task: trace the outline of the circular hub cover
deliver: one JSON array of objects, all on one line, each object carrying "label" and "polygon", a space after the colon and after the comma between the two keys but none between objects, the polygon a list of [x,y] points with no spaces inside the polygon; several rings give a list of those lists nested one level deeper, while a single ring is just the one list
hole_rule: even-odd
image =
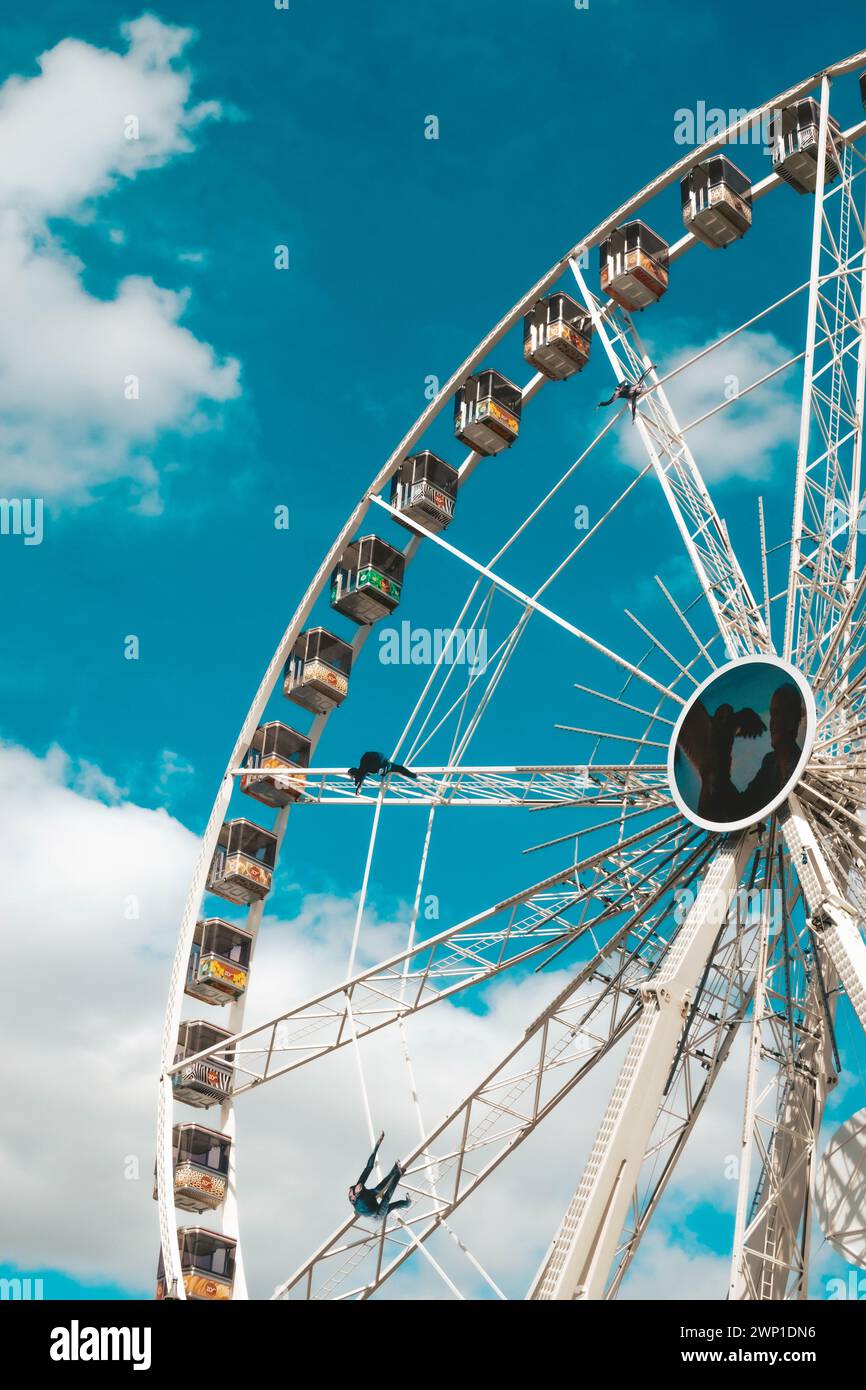
[{"label": "circular hub cover", "polygon": [[677,720],[668,752],[668,777],[673,798],[684,815],[695,824],[714,831],[733,831],[757,822],[779,806],[798,782],[809,756],[815,732],[816,713],[813,695],[800,673],[776,657],[764,656],[739,659],[719,668],[692,694]]}]

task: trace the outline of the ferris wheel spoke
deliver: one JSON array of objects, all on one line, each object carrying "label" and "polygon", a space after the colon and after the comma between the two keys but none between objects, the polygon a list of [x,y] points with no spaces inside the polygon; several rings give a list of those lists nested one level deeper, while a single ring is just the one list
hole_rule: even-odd
[{"label": "ferris wheel spoke", "polygon": [[[424,1242],[573,1089],[639,1019],[641,1011],[641,989],[637,982],[654,978],[671,949],[671,942],[650,931],[632,938],[649,905],[599,951],[534,1022],[521,1041],[466,1100],[421,1142],[407,1162],[406,1182],[409,1189],[421,1197],[425,1180],[434,1195],[415,1235]],[[337,1297],[337,1289],[356,1271],[363,1254],[346,1262],[341,1259],[345,1238],[353,1223],[347,1221],[287,1282],[276,1289],[274,1297],[284,1298],[295,1292],[306,1298]],[[413,1253],[408,1248],[383,1266],[380,1260],[352,1296],[367,1298]],[[674,872],[651,901],[653,905],[681,876]],[[599,981],[601,991],[587,1003],[584,986]]]},{"label": "ferris wheel spoke", "polygon": [[[854,194],[866,184],[866,160],[852,142],[866,134],[866,121],[837,136],[828,123],[829,79],[863,64],[865,53],[829,68],[822,82],[820,141],[830,137],[840,166],[835,187],[825,187],[820,160],[810,280],[659,378],[652,371],[636,426],[650,460],[533,593],[525,594],[498,575],[499,560],[617,425],[614,415],[485,567],[418,524],[401,556],[407,565],[425,538],[474,570],[466,614],[478,599],[479,625],[508,611],[507,629],[484,676],[460,677],[438,657],[404,731],[411,764],[434,738],[452,746],[413,783],[393,779],[376,806],[426,806],[428,826],[406,951],[348,980],[256,1029],[244,1028],[245,993],[230,1007],[228,1040],[175,1064],[182,999],[207,873],[240,771],[287,656],[373,505],[396,515],[380,495],[441,411],[525,313],[572,268],[618,378],[633,378],[649,361],[629,315],[588,295],[576,260],[658,193],[757,118],[813,91],[813,78],[739,119],[700,149],[692,151],[620,208],[539,279],[474,349],[402,438],[328,550],[276,650],[245,718],[208,822],[181,923],[166,1012],[157,1128],[160,1231],[168,1296],[186,1297],[177,1241],[172,1119],[175,1078],[184,1065],[234,1074],[218,1122],[231,1147],[221,1232],[238,1237],[235,1095],[379,1030],[463,989],[484,985],[514,966],[547,968],[569,947],[596,953],[576,974],[583,996],[557,1001],[524,1053],[525,1039],[466,1106],[423,1140],[407,1179],[425,1210],[356,1239],[356,1228],[305,1269],[306,1296],[368,1297],[407,1259],[419,1251],[458,1297],[459,1293],[424,1245],[429,1234],[447,1225],[447,1213],[465,1199],[628,1029],[646,1022],[647,1002],[690,932],[666,933],[671,887],[701,872],[719,844],[674,815],[662,766],[641,759],[667,744],[669,702],[685,705],[699,659],[715,669],[711,643],[721,640],[731,657],[771,650],[770,606],[787,598],[785,651],[811,676],[825,698],[812,760],[780,828],[809,910],[805,929],[789,941],[786,969],[809,976],[811,992],[774,996],[779,968],[768,944],[760,1048],[783,1026],[770,1017],[770,1002],[781,1003],[794,1077],[783,1091],[769,1141],[759,1127],[772,1113],[772,1089],[754,1088],[752,1150],[763,1168],[744,1228],[745,1280],[759,1288],[748,1240],[766,1242],[771,1225],[776,1251],[795,1246],[802,1230],[796,1193],[815,1151],[801,1144],[782,1179],[774,1165],[793,1128],[805,1134],[810,1094],[804,1076],[814,1056],[793,1050],[792,998],[823,1028],[822,1057],[833,1044],[832,1006],[841,986],[866,1027],[866,948],[854,918],[866,863],[860,754],[866,758],[862,660],[866,620],[855,565],[866,348],[864,222]],[[665,396],[666,382],[806,289],[809,294],[807,346],[739,391],[742,399],[804,359],[804,391],[788,590],[771,598],[766,544],[761,517],[764,610],[755,603],[684,437],[731,404],[727,400],[681,427]],[[651,471],[660,482],[717,630],[706,643],[659,579],[659,586],[698,653],[684,664],[630,613],[652,646],[633,664],[567,621],[540,598]],[[532,617],[539,613],[624,671],[619,697],[581,689],[644,721],[642,736],[585,729],[597,743],[588,764],[560,766],[467,766],[466,753]],[[414,939],[430,830],[438,809],[462,804],[549,810],[566,805],[614,813],[547,845],[573,840],[575,862],[567,869],[424,942]],[[643,1154],[631,1225],[615,1253],[614,1293],[729,1048],[752,968],[740,956],[722,1003],[717,1000],[725,967],[713,953],[685,1022]],[[370,806],[372,798],[352,796],[341,768],[305,769],[305,796],[296,809],[318,804]],[[595,763],[600,738],[634,745],[621,764]],[[609,832],[605,849],[578,860],[578,836]],[[548,379],[539,371],[518,392],[526,411]],[[361,1281],[326,1272],[328,1262],[360,1261]],[[635,679],[656,690],[656,709],[644,709],[632,692]],[[244,1264],[238,1243],[233,1297],[246,1297]],[[483,459],[472,451],[456,473],[462,487]],[[689,231],[669,250],[672,262],[698,245]],[[253,948],[264,910],[259,901],[246,918]],[[754,200],[782,184],[775,172],[750,189]],[[676,670],[668,685],[651,676],[659,656]],[[312,754],[329,715],[318,714],[308,734]],[[356,659],[372,629],[364,626],[348,645]],[[273,826],[278,854],[289,811],[284,807]],[[723,1038],[704,1005],[733,1024]],[[713,1059],[699,1086],[702,1051]]]},{"label": "ferris wheel spoke", "polygon": [[[814,210],[806,346],[783,653],[807,673],[821,665],[825,652],[838,634],[854,580],[861,487],[862,418],[866,372],[866,338],[862,327],[866,305],[864,227],[852,195],[852,146],[847,142],[836,157],[841,179],[835,188],[825,180],[825,162],[818,160]],[[818,148],[826,147],[829,125],[830,81],[823,77]]]},{"label": "ferris wheel spoke", "polygon": [[804,776],[797,789],[812,814],[812,821],[819,820],[823,827],[831,827],[835,834],[846,839],[856,856],[862,858],[866,844],[866,825],[860,815],[853,813],[841,802],[865,804],[862,784],[854,781],[845,782],[839,779],[834,786],[831,780],[824,783],[825,790],[821,790],[820,778],[814,772]]},{"label": "ferris wheel spoke", "polygon": [[[569,924],[564,914],[590,897],[592,889],[567,887],[577,873],[587,872],[608,860],[608,850],[601,850],[530,888],[358,974],[345,983],[273,1018],[236,1034],[171,1066],[169,1075],[199,1074],[209,1063],[237,1073],[230,1088],[233,1095],[257,1087],[441,1001],[466,988],[488,982],[514,966],[528,962],[566,940],[575,940],[588,930],[586,924]],[[629,862],[615,865],[608,878],[614,888],[603,920],[608,920],[629,906],[634,896],[634,884],[619,898],[614,895],[615,880],[634,866]],[[658,834],[680,818],[671,817],[630,837],[619,846],[620,851]],[[479,932],[480,927],[503,912],[523,906],[523,917],[513,915],[504,931]],[[655,903],[652,893],[639,900],[635,918],[618,931],[616,939],[624,938]]]},{"label": "ferris wheel spoke", "polygon": [[768,640],[764,622],[736,558],[726,530],[713,505],[703,479],[656,374],[628,314],[619,308],[603,316],[597,298],[590,292],[576,259],[571,260],[572,271],[618,382],[634,380],[644,372],[649,388],[643,399],[646,404],[646,420],[643,411],[638,414],[635,422],[702,589],[731,658],[767,649]]},{"label": "ferris wheel spoke", "polygon": [[803,889],[810,916],[810,925],[819,943],[825,950],[848,995],[852,1007],[862,1028],[866,1029],[866,944],[851,911],[844,880],[839,883],[828,864],[820,842],[797,796],[793,794],[779,813],[782,835]]},{"label": "ferris wheel spoke", "polygon": [[[626,858],[612,851],[605,860],[618,865],[618,871],[628,875],[627,887],[619,898],[601,891],[606,885],[606,879],[593,881],[592,896],[608,904],[588,925],[587,930],[594,931],[598,924],[620,913],[624,904],[629,904],[635,915],[618,934],[616,940],[638,923],[642,927],[646,921],[646,934],[639,937],[639,948],[647,938],[657,935],[657,923],[646,914],[661,901],[676,881],[687,888],[690,882],[704,867],[714,849],[714,843],[702,837],[695,848],[694,843],[696,836],[692,834],[677,840],[672,850],[667,851],[667,841],[657,842],[646,852],[649,857],[658,856],[647,868],[641,864],[644,854]],[[537,970],[549,966],[574,944],[576,939],[571,937],[556,945]]]},{"label": "ferris wheel spoke", "polygon": [[[642,805],[670,805],[664,764],[571,764],[512,766],[485,766],[456,763],[448,766],[414,766],[415,779],[409,780],[398,775],[387,779],[384,791],[359,792],[343,767],[308,768],[301,774],[287,774],[285,780],[295,785],[303,781],[303,798],[295,804],[300,812],[317,805],[370,808],[380,801],[382,806],[423,807],[475,806],[540,808],[561,805],[621,806]],[[278,781],[272,769],[265,769],[258,775]],[[257,774],[242,769],[237,773],[254,781]]]},{"label": "ferris wheel spoke", "polygon": [[[610,420],[546,493],[489,561],[490,568],[497,564],[524,532],[532,525],[609,432],[615,422]],[[597,534],[650,470],[648,464],[618,495],[581,539],[547,577],[532,596],[536,601]],[[409,757],[414,757],[435,735],[465,698],[465,692],[460,694],[425,736],[425,731],[443,694],[455,671],[468,638],[468,633],[462,637],[460,647],[449,664],[420,727],[415,734]],[[397,746],[399,751],[434,684],[441,667],[449,654],[453,637],[449,637],[442,652],[437,657],[434,666]],[[513,648],[535,609],[526,607],[509,635],[494,652],[491,662],[502,653],[501,663],[504,668],[513,653]],[[475,582],[452,628],[452,633],[462,632],[464,619],[481,586],[480,576]],[[491,584],[488,598],[481,603],[487,606],[496,590],[495,584]],[[482,625],[480,617],[475,623],[469,623],[468,632]],[[421,539],[417,533],[414,537],[415,544]]]},{"label": "ferris wheel spoke", "polygon": [[[826,1096],[836,1080],[830,1044],[836,993],[830,965],[819,942],[815,947],[814,965],[807,964],[810,941],[808,918],[798,932],[789,908],[794,882],[793,868],[781,849],[775,850],[775,817],[766,854],[765,896],[762,904],[739,1169],[738,1203],[729,1293],[730,1299],[781,1299],[807,1296],[813,1174],[817,1142]],[[761,1164],[755,1183],[754,1164]],[[827,994],[827,967],[831,992]]]},{"label": "ferris wheel spoke", "polygon": [[[426,1211],[413,1219],[417,1242],[425,1242],[527,1136],[633,1026],[639,1014],[634,997],[635,981],[645,973],[638,958],[632,956],[604,982],[596,998],[576,997],[619,947],[602,950],[533,1023],[522,1039],[472,1093],[438,1127],[430,1132],[407,1159],[404,1181],[418,1199],[425,1199]],[[387,1262],[375,1258],[369,1237],[345,1260],[354,1221],[346,1221],[287,1282],[275,1289],[274,1298],[368,1297],[413,1254],[407,1245]],[[367,1278],[346,1296],[337,1291],[367,1261]]]},{"label": "ferris wheel spoke", "polygon": [[754,848],[755,832],[746,832],[719,849],[661,967],[644,987],[642,1012],[582,1178],[550,1250],[533,1283],[530,1298],[544,1300],[602,1298],[642,1161],[677,1053],[685,1013],[741,881],[746,860]]},{"label": "ferris wheel spoke", "polygon": [[[735,922],[730,929],[723,927],[686,1019],[677,1056],[662,1097],[635,1184],[630,1211],[614,1260],[612,1276],[604,1297],[614,1299],[636,1255],[642,1239],[673,1176],[695,1126],[728,1057],[752,1000],[759,933],[748,912],[742,912],[738,903]],[[752,880],[747,887],[747,904],[752,891],[759,855],[755,853]]]},{"label": "ferris wheel spoke", "polygon": [[866,678],[866,667],[854,676],[854,668],[862,662],[866,624],[866,606],[863,601],[866,590],[866,568],[864,568],[839,614],[839,621],[824,650],[821,662],[814,676],[815,685],[823,689],[826,708],[819,721],[817,728],[819,733],[843,704],[849,704]]},{"label": "ferris wheel spoke", "polygon": [[491,581],[500,589],[516,600],[544,616],[596,651],[679,704],[684,704],[683,699],[623,657],[558,614],[494,573],[490,568],[473,559],[464,552],[446,542],[440,535],[427,530],[415,521],[401,516],[379,496],[371,495],[370,500],[384,510],[400,519],[403,525],[407,525],[448,552]]}]

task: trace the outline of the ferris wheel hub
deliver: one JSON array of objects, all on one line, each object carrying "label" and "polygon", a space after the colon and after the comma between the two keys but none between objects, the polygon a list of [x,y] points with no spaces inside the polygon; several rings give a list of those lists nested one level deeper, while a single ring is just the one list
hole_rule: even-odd
[{"label": "ferris wheel hub", "polygon": [[781,805],[799,781],[810,756],[815,735],[816,709],[813,693],[799,670],[775,656],[761,655],[737,659],[719,668],[695,690],[677,720],[668,749],[668,775],[671,793],[681,812],[696,825],[709,830],[731,832],[757,823]]}]

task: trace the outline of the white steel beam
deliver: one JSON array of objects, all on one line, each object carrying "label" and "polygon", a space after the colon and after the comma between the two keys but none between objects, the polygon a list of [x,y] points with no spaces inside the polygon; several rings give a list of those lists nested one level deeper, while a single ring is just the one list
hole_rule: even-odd
[{"label": "white steel beam", "polygon": [[576,259],[571,260],[571,269],[618,383],[635,380],[645,371],[646,394],[634,421],[699,582],[731,659],[769,649],[769,639],[761,612],[753,597],[730,542],[672,408],[629,315],[610,303],[603,313],[598,301],[589,289]]},{"label": "white steel beam", "polygon": [[737,1037],[752,997],[758,934],[750,912],[751,889],[747,889],[743,908],[738,897],[735,928],[724,931],[699,987],[686,1022],[676,1062],[668,1081],[646,1149],[630,1206],[630,1212],[615,1259],[615,1270],[604,1297],[609,1300],[616,1297],[650,1222],[684,1152],[699,1117]]},{"label": "white steel beam", "polygon": [[376,804],[423,807],[466,806],[509,807],[597,806],[670,805],[666,766],[661,764],[583,764],[538,766],[412,766],[415,781],[396,774],[387,778],[384,794],[379,798],[379,779],[372,776],[358,794],[345,769],[334,767],[298,769],[238,769],[235,775],[253,780],[272,779],[277,785],[303,791],[297,807],[313,805],[372,806]]},{"label": "white steel beam", "polygon": [[811,925],[830,959],[862,1027],[866,1030],[866,944],[843,890],[829,866],[814,830],[797,795],[791,795],[779,814],[783,837],[803,889],[811,917]]},{"label": "white steel beam", "polygon": [[[428,1007],[465,988],[487,982],[507,970],[530,961],[562,944],[571,945],[627,911],[643,922],[676,860],[687,865],[696,852],[691,837],[656,850],[657,841],[641,847],[641,842],[679,821],[673,816],[668,821],[639,832],[603,850],[429,938],[415,942],[401,952],[265,1022],[237,1032],[209,1048],[171,1064],[169,1076],[191,1070],[208,1061],[234,1070],[233,1095],[259,1086]],[[591,903],[600,909],[595,916],[572,923],[566,915],[572,908]],[[507,912],[506,925],[497,928],[493,919]]]},{"label": "white steel beam", "polygon": [[[417,1244],[429,1238],[553,1110],[635,1024],[641,1013],[640,984],[665,958],[671,946],[656,930],[642,931],[648,910],[664,899],[666,905],[676,876],[670,876],[644,907],[573,977],[484,1080],[421,1141],[406,1161],[403,1182],[414,1198],[410,1225],[415,1242],[394,1243],[398,1234],[388,1220],[373,1232],[359,1231],[356,1220],[346,1220],[273,1296],[279,1297],[368,1299],[410,1256]],[[707,860],[700,848],[678,874],[679,882],[689,883]],[[342,1286],[360,1278],[345,1291]]]},{"label": "white steel beam", "polygon": [[727,916],[755,838],[754,832],[746,832],[720,848],[660,970],[642,985],[642,1012],[581,1181],[552,1246],[534,1282],[529,1297],[541,1300],[602,1299],[637,1177],[675,1057],[699,977],[711,955],[714,942]]},{"label": "white steel beam", "polygon": [[[817,174],[814,206],[802,398],[794,494],[784,642],[784,655],[808,674],[819,666],[839,627],[854,578],[861,489],[862,423],[866,366],[864,239],[863,221],[855,200],[852,146],[833,140],[830,124],[830,80],[822,79]],[[826,182],[823,152],[830,142],[840,169],[835,181]]]}]

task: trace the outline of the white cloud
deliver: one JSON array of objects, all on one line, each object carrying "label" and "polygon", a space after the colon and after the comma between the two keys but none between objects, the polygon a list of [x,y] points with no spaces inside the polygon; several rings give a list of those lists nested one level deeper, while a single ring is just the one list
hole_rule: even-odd
[{"label": "white cloud", "polygon": [[[43,760],[18,747],[0,746],[0,875],[4,884],[7,989],[4,1004],[4,1047],[16,1064],[7,1069],[0,1151],[0,1216],[5,1256],[27,1272],[57,1266],[82,1279],[111,1279],[143,1292],[152,1288],[158,1244],[156,1209],[151,1197],[158,1054],[166,990],[180,910],[199,842],[170,815],[116,800],[114,780],[54,749]],[[266,1297],[346,1215],[345,1189],[367,1157],[367,1135],[354,1054],[350,1048],[240,1098],[237,1109],[244,1246],[252,1295]],[[512,1298],[522,1297],[579,1179],[624,1048],[596,1069],[454,1217],[453,1226]],[[411,1019],[408,1032],[425,1121],[429,1127],[481,1079],[563,984],[563,971],[521,978],[505,976],[478,1011],[444,1002]],[[266,918],[256,953],[247,1018],[251,1025],[343,979],[354,920],[354,903],[322,894],[307,896],[293,921]],[[693,1136],[668,1201],[680,1213],[705,1200],[730,1212],[736,1191],[722,1171],[742,1113],[742,1067],[727,1068]],[[662,1212],[637,1259],[625,1294],[679,1297],[686,1288],[722,1297],[727,1260],[675,1239]],[[385,1162],[415,1146],[416,1123],[397,1031],[391,1028],[365,1041],[361,1051],[375,1125],[386,1129]],[[426,1261],[417,1257],[382,1292],[387,1298],[450,1297]],[[445,1233],[437,1234],[430,1249],[468,1296],[490,1294]],[[404,938],[405,924],[371,915],[362,935],[362,960],[382,958]],[[222,1019],[221,1013],[188,1000],[188,1016]],[[205,1124],[219,1123],[216,1111],[201,1112]],[[126,1177],[131,1158],[138,1164],[138,1179]]]},{"label": "white cloud", "polygon": [[[143,1290],[152,1285],[158,1242],[155,1205],[151,1198],[157,1061],[170,958],[197,840],[168,815],[129,804],[106,805],[74,790],[75,768],[58,749],[42,760],[19,748],[0,746],[0,862],[15,982],[4,1009],[6,1045],[16,1053],[3,1103],[8,1120],[0,1141],[0,1215],[6,1257],[28,1270],[58,1266],[82,1278],[109,1278]],[[367,1139],[354,1056],[347,1050],[241,1099],[238,1106],[245,1243],[253,1293],[264,1297],[345,1214],[345,1189],[366,1157]],[[521,1295],[574,1184],[593,1127],[578,1120],[588,1106],[597,1113],[607,1086],[600,1078],[591,1097],[588,1087],[500,1170],[480,1199],[455,1216],[455,1225],[515,1297]],[[478,1080],[563,982],[553,973],[493,989],[485,1014],[442,1003],[416,1019],[409,1032],[426,1120],[431,1123]],[[321,895],[307,898],[295,921],[267,920],[258,946],[248,1019],[266,1017],[343,976],[354,919],[353,903]],[[387,1129],[387,1159],[414,1145],[415,1121],[396,1029],[367,1040],[362,1053],[376,1123]],[[389,1297],[445,1292],[422,1260],[386,1289]],[[392,951],[406,927],[372,918],[364,932],[364,959]],[[479,1287],[470,1266],[445,1235],[434,1248],[468,1291]],[[123,1176],[130,1156],[138,1162],[138,1181]],[[138,900],[140,916],[128,921],[128,904]],[[211,1012],[189,1001],[192,1017]]]},{"label": "white cloud", "polygon": [[37,59],[41,74],[32,78],[11,77],[0,89],[0,137],[5,151],[0,174],[0,204],[17,208],[34,219],[77,214],[85,202],[109,190],[117,181],[166,163],[173,156],[193,149],[191,135],[206,118],[220,115],[219,103],[211,102],[189,106],[190,73],[173,66],[193,36],[189,30],[162,24],[155,16],[146,15],[122,27],[128,50],[122,55],[67,38]]},{"label": "white cloud", "polygon": [[111,804],[118,804],[126,794],[126,789],[120,786],[115,779],[106,774],[96,765],[82,758],[73,784],[76,791],[86,798],[105,801]]},{"label": "white cloud", "polygon": [[[741,399],[736,399],[705,423],[688,432],[686,439],[706,481],[735,477],[764,478],[772,472],[774,450],[796,444],[799,425],[799,392],[796,372],[792,367]],[[663,388],[681,425],[686,426],[759,380],[793,356],[773,333],[746,330],[693,365]],[[622,458],[634,466],[644,467],[646,456],[637,431],[625,426],[616,437]],[[709,343],[690,344],[668,357],[656,358],[660,376],[666,376]]]},{"label": "white cloud", "polygon": [[[165,431],[193,432],[207,426],[214,408],[238,395],[238,363],[222,359],[181,324],[188,296],[158,287],[151,278],[131,274],[120,282],[113,298],[99,299],[84,289],[81,266],[46,229],[46,218],[92,218],[95,201],[121,182],[193,149],[193,136],[205,119],[221,114],[217,102],[190,104],[191,73],[177,64],[191,33],[145,16],[123,27],[128,50],[122,55],[67,38],[39,59],[40,76],[9,79],[0,90],[0,145],[6,153],[0,169],[0,294],[5,308],[0,329],[0,486],[5,491],[85,500],[97,486],[119,477],[131,479],[144,511],[157,512],[158,478],[148,451]],[[113,225],[108,236],[119,245],[125,232]]]},{"label": "white cloud", "polygon": [[165,749],[160,753],[157,786],[165,792],[174,777],[181,776],[190,776],[194,774],[194,767],[183,759],[181,755],[169,749]]},{"label": "white cloud", "polygon": [[637,1300],[719,1300],[725,1298],[730,1272],[730,1259],[699,1247],[676,1243],[660,1231],[649,1229],[642,1243],[639,1258],[623,1283],[622,1298]]}]

